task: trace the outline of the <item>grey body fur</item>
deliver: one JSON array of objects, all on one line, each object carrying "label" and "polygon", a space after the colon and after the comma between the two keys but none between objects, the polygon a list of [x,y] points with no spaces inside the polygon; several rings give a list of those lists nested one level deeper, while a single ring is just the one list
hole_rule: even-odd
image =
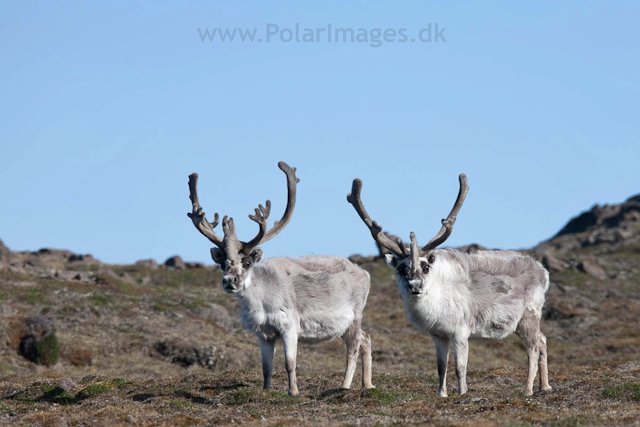
[{"label": "grey body fur", "polygon": [[342,388],[350,388],[355,371],[358,352],[362,346],[363,387],[371,389],[371,341],[369,335],[361,329],[362,314],[370,288],[369,273],[344,258],[331,256],[308,256],[300,259],[282,258],[271,258],[256,263],[248,271],[243,284],[235,292],[242,305],[242,321],[258,337],[262,351],[264,388],[269,389],[276,341],[282,338],[285,352],[285,364],[289,377],[289,393],[294,396],[298,394],[295,371],[297,342],[315,343],[342,337],[347,347],[347,366]]},{"label": "grey body fur", "polygon": [[392,255],[387,255],[387,261],[396,268],[398,285],[410,321],[419,329],[431,335],[436,345],[440,381],[439,394],[446,397],[446,371],[450,342],[454,347],[459,394],[467,392],[466,377],[469,338],[502,339],[514,332],[523,339],[529,359],[529,367],[525,393],[530,396],[538,365],[540,369],[540,388],[549,391],[546,350],[546,339],[540,330],[540,317],[549,283],[548,273],[541,264],[530,257],[516,252],[506,251],[482,251],[472,254],[466,254],[452,249],[442,250],[435,249],[426,257],[420,257],[419,262],[427,266],[426,273],[413,271],[409,266],[411,258],[400,260]]}]

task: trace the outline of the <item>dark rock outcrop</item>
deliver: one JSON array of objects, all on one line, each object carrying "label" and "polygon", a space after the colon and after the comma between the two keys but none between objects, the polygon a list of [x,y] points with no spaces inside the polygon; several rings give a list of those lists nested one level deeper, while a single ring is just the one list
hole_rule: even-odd
[{"label": "dark rock outcrop", "polygon": [[625,247],[636,248],[640,247],[640,195],[636,195],[621,204],[600,206],[596,205],[589,210],[573,218],[554,236],[549,240],[541,243],[536,249],[538,253],[560,255],[569,253],[582,248],[592,247],[598,252],[613,252]]},{"label": "dark rock outcrop", "polygon": [[171,257],[166,260],[164,264],[166,267],[170,267],[177,270],[181,270],[186,269],[186,265],[180,256],[176,255]]}]

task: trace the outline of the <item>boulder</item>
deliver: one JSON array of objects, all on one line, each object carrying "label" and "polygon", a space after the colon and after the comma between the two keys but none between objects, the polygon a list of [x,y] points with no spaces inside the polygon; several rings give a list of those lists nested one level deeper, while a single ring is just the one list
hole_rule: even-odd
[{"label": "boulder", "polygon": [[178,364],[184,367],[189,367],[197,364],[197,365],[211,369],[215,369],[218,359],[223,358],[217,346],[211,344],[195,346],[178,339],[171,339],[157,342],[153,347],[158,354],[169,359],[171,363]]},{"label": "boulder", "polygon": [[95,259],[92,255],[88,254],[83,255],[79,254],[73,254],[68,257],[68,262],[71,263],[93,264],[99,264],[99,261]]},{"label": "boulder", "polygon": [[569,268],[569,264],[566,262],[554,257],[550,255],[545,255],[542,259],[542,264],[548,271],[559,272],[563,271]]},{"label": "boulder", "polygon": [[186,269],[186,265],[180,256],[176,255],[167,259],[164,264],[167,268],[168,267],[178,270],[181,270]]},{"label": "boulder", "polygon": [[9,255],[11,251],[3,244],[2,240],[0,240],[0,268],[8,264],[9,256]]},{"label": "boulder", "polygon": [[351,255],[348,259],[353,263],[358,265],[362,264],[365,258],[362,256],[358,254],[353,254],[355,255]]},{"label": "boulder", "polygon": [[186,261],[185,266],[187,269],[203,269],[205,268],[205,264],[204,263],[196,262],[187,262]]},{"label": "boulder", "polygon": [[603,268],[596,264],[589,261],[581,261],[577,266],[578,270],[585,273],[600,279],[603,280],[607,278],[606,273]]},{"label": "boulder", "polygon": [[144,260],[139,260],[135,262],[136,267],[144,268],[148,268],[152,270],[157,270],[158,266],[157,262],[153,259],[142,259]]},{"label": "boulder", "polygon": [[474,253],[480,251],[487,250],[487,248],[483,247],[483,246],[476,243],[475,243],[457,248],[460,251],[469,254]]},{"label": "boulder", "polygon": [[228,332],[230,332],[234,330],[235,321],[230,315],[226,307],[213,303],[205,303],[204,305],[198,308],[197,313],[201,316],[213,320],[216,324],[224,329]]},{"label": "boulder", "polygon": [[21,355],[27,359],[39,365],[52,366],[58,362],[60,352],[59,345],[55,330],[55,316],[51,313],[34,315],[27,319],[25,323],[27,334],[21,339],[19,349]]}]

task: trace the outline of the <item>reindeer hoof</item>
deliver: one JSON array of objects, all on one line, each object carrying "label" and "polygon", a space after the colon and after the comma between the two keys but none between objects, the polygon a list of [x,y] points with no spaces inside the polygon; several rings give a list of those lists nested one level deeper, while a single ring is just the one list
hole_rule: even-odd
[{"label": "reindeer hoof", "polygon": [[300,395],[301,394],[297,391],[293,392],[289,391],[288,393],[290,397],[295,398],[299,397]]},{"label": "reindeer hoof", "polygon": [[549,392],[553,390],[551,386],[544,386],[546,387],[542,387],[541,390],[543,392]]},{"label": "reindeer hoof", "polygon": [[533,390],[525,390],[524,395],[527,396],[532,396],[533,394]]},{"label": "reindeer hoof", "polygon": [[445,392],[438,392],[438,396],[444,398],[448,397],[448,394]]}]

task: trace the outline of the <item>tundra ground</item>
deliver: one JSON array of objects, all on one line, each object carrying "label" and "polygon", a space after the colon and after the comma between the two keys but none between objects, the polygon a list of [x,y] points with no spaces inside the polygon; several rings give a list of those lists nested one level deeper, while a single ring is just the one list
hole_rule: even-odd
[{"label": "tundra ground", "polygon": [[[415,330],[407,321],[392,270],[381,261],[369,258],[358,261],[372,275],[372,287],[364,317],[364,329],[372,334],[375,390],[360,391],[360,371],[356,375],[353,391],[339,390],[345,362],[345,349],[341,340],[298,347],[298,383],[302,397],[294,399],[287,397],[282,345],[278,344],[272,392],[263,392],[258,341],[239,324],[237,299],[222,292],[219,271],[208,268],[175,270],[137,266],[65,265],[57,268],[90,274],[93,280],[60,279],[71,275],[37,275],[4,269],[0,273],[0,425],[33,426],[165,425],[169,426],[247,423],[256,425],[349,424],[526,425],[640,425],[640,250],[628,249],[596,257],[586,253],[578,255],[603,268],[608,275],[605,279],[571,269],[553,273],[541,328],[548,338],[550,379],[554,391],[526,397],[522,394],[527,356],[519,339],[514,336],[501,341],[472,341],[469,349],[468,395],[458,396],[452,359],[448,376],[449,398],[438,398],[435,349],[429,337]],[[37,366],[17,353],[25,318],[44,311],[55,314],[57,335],[60,343],[60,362],[52,367]]]}]

